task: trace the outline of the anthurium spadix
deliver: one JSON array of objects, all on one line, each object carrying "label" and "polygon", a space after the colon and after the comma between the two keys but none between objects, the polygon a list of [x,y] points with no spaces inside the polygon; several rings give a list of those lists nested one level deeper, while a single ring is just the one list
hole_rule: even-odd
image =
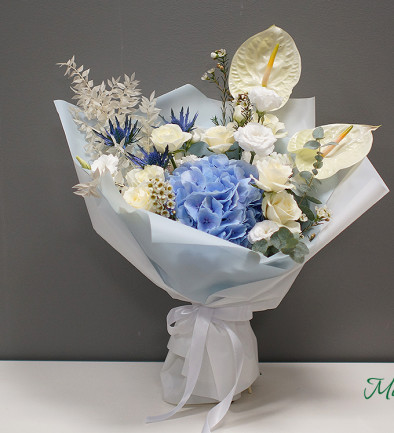
[{"label": "anthurium spadix", "polygon": [[281,108],[286,103],[299,80],[301,71],[301,59],[295,43],[289,34],[280,28],[273,25],[264,31],[253,36],[246,41],[239,47],[234,56],[231,65],[229,77],[229,88],[232,95],[235,99],[240,94],[245,93],[258,86],[265,87],[276,92],[282,99],[281,105],[274,110]]},{"label": "anthurium spadix", "polygon": [[[368,154],[372,146],[373,138],[372,132],[378,128],[378,126],[363,125],[335,124],[329,124],[321,127],[324,131],[324,138],[320,140],[321,150],[323,156],[323,164],[316,176],[319,179],[325,179],[332,176],[342,169],[350,167],[359,162]],[[308,129],[297,132],[289,141],[288,146],[288,152],[296,154],[295,163],[299,171],[311,171],[313,167],[318,150],[303,146],[310,141],[314,142],[313,129]]]}]

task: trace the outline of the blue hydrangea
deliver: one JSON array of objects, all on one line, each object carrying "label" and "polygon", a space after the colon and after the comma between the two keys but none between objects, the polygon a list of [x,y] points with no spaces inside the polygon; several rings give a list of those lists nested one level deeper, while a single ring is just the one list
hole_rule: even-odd
[{"label": "blue hydrangea", "polygon": [[243,246],[248,246],[247,233],[262,218],[261,204],[262,200],[262,191],[252,186],[250,176],[258,177],[257,168],[243,161],[230,160],[224,155],[213,155],[194,162],[185,163],[174,171],[170,179],[176,198],[176,215],[181,222],[187,225]]}]

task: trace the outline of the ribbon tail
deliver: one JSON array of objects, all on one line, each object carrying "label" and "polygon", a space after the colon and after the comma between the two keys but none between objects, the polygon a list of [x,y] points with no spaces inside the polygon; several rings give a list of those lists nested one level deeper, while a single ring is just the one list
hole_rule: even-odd
[{"label": "ribbon tail", "polygon": [[201,369],[205,346],[209,327],[214,310],[210,308],[200,308],[198,311],[193,331],[190,350],[187,356],[189,362],[186,380],[185,390],[182,398],[176,407],[167,413],[156,416],[150,416],[146,418],[146,422],[150,423],[163,421],[171,417],[181,409],[186,403],[190,397],[194,389],[198,379]]},{"label": "ribbon tail", "polygon": [[234,359],[236,370],[236,376],[234,385],[230,391],[224,399],[209,411],[203,428],[202,433],[211,433],[211,429],[213,429],[224,417],[228,411],[234,396],[235,392],[241,373],[244,361],[241,342],[236,334],[224,323],[224,327],[228,334],[230,338],[233,347]]}]

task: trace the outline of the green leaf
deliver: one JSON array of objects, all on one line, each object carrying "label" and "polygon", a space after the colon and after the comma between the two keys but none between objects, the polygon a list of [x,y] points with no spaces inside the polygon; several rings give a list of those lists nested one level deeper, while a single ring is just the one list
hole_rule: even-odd
[{"label": "green leaf", "polygon": [[310,187],[308,185],[304,184],[298,184],[297,186],[297,190],[298,192],[303,194],[310,190]]},{"label": "green leaf", "polygon": [[281,227],[276,233],[281,240],[282,242],[286,242],[291,239],[293,238],[293,234],[290,230],[285,227]]},{"label": "green leaf", "polygon": [[295,262],[299,263],[303,263],[305,259],[305,257],[309,252],[309,250],[307,246],[301,241],[300,241],[294,249],[290,252],[290,256]]},{"label": "green leaf", "polygon": [[275,248],[275,247],[271,245],[267,250],[266,254],[264,255],[268,257],[269,257],[279,252],[279,250]]},{"label": "green leaf", "polygon": [[257,242],[252,245],[252,250],[256,252],[259,252],[265,255],[267,255],[267,251],[269,247],[269,245],[268,241],[263,239]]},{"label": "green leaf", "polygon": [[307,246],[304,242],[300,241],[299,241],[296,248],[297,250],[305,255],[309,253],[309,250]]},{"label": "green leaf", "polygon": [[299,207],[304,214],[306,215],[309,220],[313,221],[315,219],[315,215],[314,214],[308,206],[304,205],[299,205]]},{"label": "green leaf", "polygon": [[307,171],[302,171],[298,174],[307,181],[309,181],[312,177],[312,176],[311,172]]},{"label": "green leaf", "polygon": [[317,169],[313,169],[312,172],[315,176],[318,174],[318,170]]},{"label": "green leaf", "polygon": [[322,147],[325,146],[323,147],[327,146],[331,146],[331,145],[335,146],[339,144],[336,142],[327,142],[329,143],[324,143],[326,144],[322,145]]},{"label": "green leaf", "polygon": [[319,148],[320,147],[320,143],[317,141],[311,140],[307,142],[306,142],[303,147],[306,148],[313,149],[315,150]]},{"label": "green leaf", "polygon": [[324,132],[323,128],[319,126],[320,127],[315,128],[312,134],[315,139],[320,139],[324,138]]},{"label": "green leaf", "polygon": [[323,156],[319,154],[318,153],[315,157],[315,161],[316,159],[319,163],[320,162],[323,160]]},{"label": "green leaf", "polygon": [[306,195],[308,196],[304,197],[309,201],[316,204],[322,204],[322,202],[316,198],[311,196]]},{"label": "green leaf", "polygon": [[313,165],[316,169],[320,169],[323,165],[323,162],[319,161],[316,161]]},{"label": "green leaf", "polygon": [[285,247],[281,249],[281,251],[283,254],[290,255],[294,253],[294,247],[288,247],[290,248]]},{"label": "green leaf", "polygon": [[299,242],[299,240],[297,238],[293,237],[293,238],[288,240],[285,248],[290,249],[292,249],[296,247]]}]

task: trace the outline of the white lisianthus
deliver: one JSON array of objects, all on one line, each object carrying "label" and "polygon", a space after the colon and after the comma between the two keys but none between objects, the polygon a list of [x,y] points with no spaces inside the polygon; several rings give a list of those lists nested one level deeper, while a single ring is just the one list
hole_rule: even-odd
[{"label": "white lisianthus", "polygon": [[183,132],[179,125],[173,124],[165,124],[153,130],[151,135],[151,139],[156,148],[159,152],[164,153],[167,145],[168,145],[169,151],[171,153],[180,148],[184,143],[192,138],[192,134],[185,132]]},{"label": "white lisianthus", "polygon": [[253,244],[261,240],[268,240],[275,232],[279,230],[280,226],[276,222],[268,220],[264,220],[264,221],[256,223],[256,225],[252,228],[248,234],[248,239],[251,244]]},{"label": "white lisianthus", "polygon": [[262,112],[274,110],[279,109],[282,103],[282,98],[273,90],[269,89],[266,87],[256,86],[249,89],[248,93],[249,99],[258,111]]},{"label": "white lisianthus", "polygon": [[105,169],[109,171],[111,175],[114,175],[117,170],[119,161],[118,157],[110,154],[108,155],[102,155],[96,160],[92,163],[91,168],[92,172],[99,171],[100,175],[104,173]]},{"label": "white lisianthus", "polygon": [[246,151],[253,151],[259,156],[266,156],[270,154],[274,149],[274,143],[276,142],[276,138],[270,129],[258,123],[250,122],[246,126],[238,128],[238,130],[234,133],[234,137],[237,142],[242,149]]},{"label": "white lisianthus", "polygon": [[257,161],[255,165],[258,170],[259,174],[258,180],[254,179],[257,186],[267,192],[279,192],[284,190],[293,188],[294,186],[288,182],[292,174],[292,168],[288,165],[281,164],[277,159],[270,156],[268,156]]},{"label": "white lisianthus", "polygon": [[130,187],[135,187],[147,182],[152,179],[157,178],[164,182],[165,178],[164,170],[162,167],[154,165],[146,165],[143,170],[138,168],[130,170],[127,174],[126,177],[127,182]]},{"label": "white lisianthus", "polygon": [[208,144],[208,148],[213,152],[217,154],[223,153],[229,150],[234,142],[234,132],[233,123],[230,123],[226,126],[216,126],[212,127],[205,131],[203,138],[204,141]]},{"label": "white lisianthus", "polygon": [[285,191],[280,191],[282,192],[265,194],[262,204],[263,213],[266,218],[279,224],[285,225],[290,221],[294,221],[298,220],[302,216],[302,212],[299,207],[293,196]]},{"label": "white lisianthus", "polygon": [[272,114],[269,113],[264,115],[264,118],[263,125],[271,129],[273,133],[276,138],[282,138],[286,136],[288,132],[277,132],[284,129],[285,127],[284,123],[279,121],[278,117]]},{"label": "white lisianthus", "polygon": [[143,184],[134,187],[130,187],[123,193],[123,197],[127,203],[135,208],[148,210],[149,212],[152,208],[152,204],[151,192],[149,188]]}]

